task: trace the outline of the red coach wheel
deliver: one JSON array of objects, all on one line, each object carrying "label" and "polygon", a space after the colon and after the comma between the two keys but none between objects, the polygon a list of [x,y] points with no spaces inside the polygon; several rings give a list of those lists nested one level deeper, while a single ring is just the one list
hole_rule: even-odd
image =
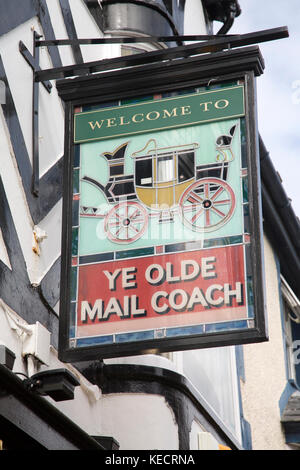
[{"label": "red coach wheel", "polygon": [[233,191],[229,184],[218,178],[204,178],[195,182],[185,190],[180,199],[179,204],[183,223],[193,230],[200,232],[207,232],[212,231],[226,224],[233,214],[235,207],[235,196]]},{"label": "red coach wheel", "polygon": [[137,202],[133,201],[125,201],[115,205],[108,213],[105,218],[104,225],[104,229],[109,239],[114,242],[119,243],[132,243],[141,237],[147,228],[148,222],[148,214],[145,208]]}]

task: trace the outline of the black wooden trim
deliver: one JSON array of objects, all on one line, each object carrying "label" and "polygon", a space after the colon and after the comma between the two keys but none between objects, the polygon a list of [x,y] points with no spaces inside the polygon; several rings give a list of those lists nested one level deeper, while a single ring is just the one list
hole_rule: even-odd
[{"label": "black wooden trim", "polygon": [[53,264],[42,280],[40,286],[41,290],[41,294],[48,305],[52,308],[56,305],[59,300],[60,294],[60,278],[61,260],[60,256]]},{"label": "black wooden trim", "polygon": [[[37,9],[37,13],[42,27],[45,39],[51,39],[55,38],[55,36],[50,17],[48,9],[46,0],[38,0],[38,2],[32,2],[38,5]],[[52,63],[54,67],[58,67],[62,66],[62,62],[60,56],[58,48],[54,46],[49,46],[48,51],[51,58]]]},{"label": "black wooden trim", "polygon": [[62,178],[63,156],[40,178],[39,185],[39,197],[40,201],[38,209],[37,214],[36,224],[46,216],[49,212],[57,203],[61,199],[62,195]]},{"label": "black wooden trim", "polygon": [[[180,59],[147,65],[147,56],[145,56],[146,64],[142,67],[130,67],[116,71],[108,71],[104,73],[79,77],[73,80],[65,79],[60,80],[56,83],[59,95],[62,99],[67,101],[74,100],[77,104],[81,103],[88,104],[97,98],[98,102],[110,102],[113,98],[117,100],[125,96],[130,98],[143,92],[147,96],[158,91],[162,92],[180,88],[197,86],[199,82],[208,84],[212,79],[216,80],[228,74],[229,78],[234,74],[252,70],[256,76],[262,75],[264,68],[264,62],[258,46],[246,47],[229,51]],[[151,74],[151,80],[146,82],[148,74]],[[119,80],[116,88],[114,80]],[[47,75],[41,75],[41,79]],[[185,73],[188,68],[189,74]]]},{"label": "black wooden trim", "polygon": [[[61,239],[62,243],[62,254],[65,246],[71,246],[72,240],[72,196],[73,186],[70,184],[63,184],[63,204],[62,213],[65,214],[65,219],[62,223],[62,235]],[[68,103],[66,103],[65,108],[65,155],[69,155],[70,159],[66,158],[64,160],[64,166],[63,173],[68,181],[72,181],[72,167],[74,155],[74,148],[72,144],[73,127],[74,125],[72,117],[72,106]],[[66,286],[71,286],[70,285],[70,271],[69,267],[71,263],[71,251],[65,250],[66,256],[61,257],[60,289],[60,310],[61,312],[62,296],[67,305],[70,305],[70,290],[68,287],[62,292],[62,286],[64,281]],[[64,344],[66,339],[65,336],[65,332],[68,327],[68,320],[67,315],[60,316],[59,331],[58,344]],[[70,154],[68,152],[70,148]]]},{"label": "black wooden trim", "polygon": [[104,27],[103,9],[99,8],[99,4],[97,0],[83,0],[90,13],[94,19],[100,30],[101,31],[103,31]]},{"label": "black wooden trim", "polygon": [[[38,196],[39,190],[39,84],[33,80],[32,93],[32,144],[33,148],[32,155],[32,167],[31,190],[34,196]],[[34,46],[33,56],[34,64],[33,75],[39,63],[40,52],[39,49]],[[37,40],[38,35],[34,30],[34,40]]]},{"label": "black wooden trim", "polygon": [[166,369],[157,367],[136,365],[112,364],[109,365],[98,362],[94,362],[81,371],[90,382],[98,385],[101,389],[103,394],[130,393],[143,393],[163,396],[173,411],[178,426],[179,446],[179,450],[189,450],[189,434],[193,420],[196,419],[207,431],[212,433],[220,443],[228,446],[234,450],[242,450],[242,447],[199,393],[187,378],[176,372]]},{"label": "black wooden trim", "polygon": [[[1,297],[8,306],[19,314],[29,323],[34,323],[38,320],[52,333],[51,340],[56,348],[58,339],[58,320],[53,308],[59,299],[60,265],[60,259],[55,262],[43,279],[40,286],[36,287],[31,286],[26,265],[2,182],[0,179],[0,201],[1,213],[0,224],[12,269],[11,271],[3,262],[0,262],[0,287]],[[34,224],[38,224],[60,200],[62,195],[62,157],[39,179],[37,170],[35,174],[36,182],[39,183],[39,198],[35,197],[31,191],[32,168],[27,149],[3,63],[0,56],[0,75],[6,86],[6,103],[2,107],[23,187],[28,207]],[[45,39],[55,39],[54,31],[51,22],[46,0],[10,0],[5,7],[5,15],[0,15],[0,37],[22,24],[26,21],[37,16],[40,22]],[[53,67],[63,66],[61,60],[57,46],[49,46],[48,50]],[[32,89],[30,85],[26,93],[31,93]]]},{"label": "black wooden trim", "polygon": [[[9,32],[33,17],[38,16],[46,39],[52,39],[55,37],[48,9],[46,0],[22,0],[21,2],[18,0],[11,0],[8,2],[3,2],[1,3],[5,3],[5,14],[0,15],[0,36],[1,36]],[[54,67],[58,67],[62,65],[58,49],[57,47],[49,47],[48,50]]]},{"label": "black wooden trim", "polygon": [[[70,39],[77,39],[77,34],[70,6],[69,0],[59,0],[60,2],[60,6],[62,13],[67,33]],[[80,47],[78,44],[72,44],[72,50],[75,62],[75,63],[80,64],[78,63],[83,63],[83,59]]]},{"label": "black wooden trim", "polygon": [[[114,37],[87,38],[73,39],[64,39],[42,40],[37,41],[37,46],[41,47],[53,45],[59,46],[90,45],[117,44],[125,44],[150,43],[164,42],[167,43],[176,40],[184,41],[188,42],[193,41],[204,41],[223,38],[224,45],[229,47],[231,38],[240,39],[240,35],[219,35],[221,36],[207,35],[193,35],[171,36],[152,36]],[[205,43],[204,45],[209,44]]]},{"label": "black wooden trim", "polygon": [[192,56],[199,54],[204,54],[208,52],[216,52],[228,49],[251,45],[259,42],[263,42],[288,37],[288,30],[286,26],[269,30],[265,30],[253,33],[229,37],[217,37],[206,42],[164,49],[162,50],[133,55],[119,58],[96,61],[74,66],[73,65],[59,68],[41,71],[36,73],[36,81],[57,78],[64,78],[69,76],[73,76],[81,74],[85,71],[88,73],[96,73],[94,72],[116,69],[138,65],[144,65],[148,63],[160,62],[168,60]]},{"label": "black wooden trim", "polygon": [[3,112],[9,132],[12,146],[13,148],[27,201],[31,215],[35,224],[37,224],[41,221],[60,199],[62,194],[62,158],[48,170],[39,181],[39,199],[33,195],[31,190],[32,180],[32,168],[15,106],[6,75],[3,63],[0,56],[0,78],[4,81],[6,88],[6,104],[2,106]]},{"label": "black wooden trim", "polygon": [[[38,169],[37,167],[34,176],[34,187],[43,186],[39,188],[39,196],[38,200],[31,192],[32,180],[32,170],[30,161],[10,89],[2,61],[0,56],[0,75],[6,86],[7,91],[6,96],[7,100],[6,104],[2,107],[10,135],[11,140],[18,166],[30,212],[35,224],[38,224],[58,201],[61,197],[61,166],[60,162],[54,164],[52,168],[38,181]],[[0,36],[8,32],[27,20],[37,15],[41,23],[44,35],[46,39],[52,39],[55,37],[46,1],[42,0],[35,1],[31,0],[22,1],[21,3],[17,0],[11,0],[8,7],[10,11],[9,15],[1,16],[0,25]],[[51,60],[54,67],[60,67],[62,64],[57,46],[49,46],[48,49]],[[42,200],[45,196],[47,200]],[[48,185],[47,189],[44,184]]]},{"label": "black wooden trim", "polygon": [[266,309],[265,299],[266,295],[263,241],[263,225],[261,181],[259,157],[258,128],[256,106],[256,87],[255,78],[253,72],[248,72],[245,78],[245,105],[251,119],[246,119],[247,147],[247,154],[252,156],[248,169],[249,205],[250,223],[251,243],[250,247],[251,253],[251,270],[253,286],[254,298],[253,302],[254,306],[254,310],[257,314],[256,321],[256,325],[261,334],[265,335],[265,339],[268,339],[268,333],[265,313]]},{"label": "black wooden trim", "polygon": [[[58,327],[58,318],[45,303],[39,292],[38,288],[31,286],[22,250],[10,210],[1,178],[0,179],[0,210],[1,214],[0,221],[0,225],[4,241],[12,269],[11,270],[0,260],[0,269],[1,273],[0,280],[0,295],[4,302],[13,310],[23,317],[23,319],[30,324],[34,323],[38,320],[41,323],[52,333],[51,338],[52,343],[57,349]],[[50,269],[47,276],[50,276],[51,271]],[[55,265],[56,270],[59,266]],[[50,293],[47,294],[49,299]]]},{"label": "black wooden trim", "polygon": [[[21,315],[29,323],[34,323],[38,320],[52,333],[51,338],[53,345],[57,348],[58,328],[58,320],[52,309],[58,300],[59,278],[59,262],[55,263],[50,269],[39,287],[32,287],[27,273],[27,269],[2,182],[0,182],[1,229],[12,268],[12,272],[4,263],[0,262],[1,272],[0,288],[1,296],[6,304]],[[32,173],[32,168],[8,81],[3,63],[0,56],[0,75],[6,86],[6,104],[2,106],[3,111],[17,163],[28,205],[34,224],[38,224],[60,200],[62,195],[62,156],[39,180],[39,197],[37,198],[31,193]],[[0,16],[0,36],[8,32],[27,20],[38,15],[46,39],[54,39],[54,34],[47,6],[45,0],[36,1],[30,0],[25,0],[21,2],[12,0],[7,6],[10,11],[10,15]],[[62,66],[57,46],[53,46],[48,48],[53,66]],[[46,285],[46,279],[53,282],[52,286]],[[31,93],[31,88],[27,91]]]}]

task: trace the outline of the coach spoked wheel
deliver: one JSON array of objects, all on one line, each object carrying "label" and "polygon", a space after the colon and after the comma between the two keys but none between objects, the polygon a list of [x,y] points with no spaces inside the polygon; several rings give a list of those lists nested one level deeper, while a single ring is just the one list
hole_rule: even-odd
[{"label": "coach spoked wheel", "polygon": [[132,243],[141,237],[147,228],[148,222],[148,216],[147,211],[140,203],[133,201],[125,201],[117,204],[109,211],[105,218],[104,225],[104,229],[109,239],[114,242],[119,243]]},{"label": "coach spoked wheel", "polygon": [[234,211],[236,202],[234,193],[230,185],[223,180],[218,178],[204,178],[195,182],[185,190],[180,199],[179,204],[183,223],[194,231],[203,232],[209,232],[218,229],[229,221]]}]

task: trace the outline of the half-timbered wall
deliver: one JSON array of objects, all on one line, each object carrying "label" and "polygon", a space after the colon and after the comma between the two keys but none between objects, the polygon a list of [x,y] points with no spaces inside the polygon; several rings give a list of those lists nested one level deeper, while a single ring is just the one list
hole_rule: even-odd
[{"label": "half-timbered wall", "polygon": [[[87,364],[82,367],[61,363],[57,357],[60,280],[60,260],[62,209],[62,167],[64,147],[64,107],[57,94],[54,80],[50,93],[41,82],[38,86],[38,134],[33,136],[33,70],[29,62],[33,59],[33,33],[41,34],[44,39],[91,38],[104,36],[106,26],[113,24],[113,16],[108,16],[104,22],[102,8],[107,3],[87,0],[0,0],[0,83],[5,86],[5,99],[0,109],[0,342],[16,354],[14,373],[29,374],[40,370],[66,367],[80,380],[80,386],[76,387],[74,400],[54,404],[91,436],[110,436],[119,440],[121,449],[180,449],[197,448],[199,433],[209,432],[217,442],[236,448],[252,448],[247,417],[255,414],[251,404],[253,388],[243,385],[244,399],[241,398],[240,382],[245,383],[242,348],[227,348],[225,355],[213,350],[207,358],[203,352],[169,354],[165,357],[148,355],[140,357],[106,361],[106,366]],[[208,28],[201,2],[194,0],[160,2],[153,15],[163,14],[164,33],[204,34]],[[39,66],[41,70],[121,55],[121,45],[90,46],[52,46],[40,48]],[[51,334],[50,358],[48,365],[35,361],[29,363],[22,357],[22,348],[27,326],[40,322]],[[214,388],[213,374],[208,378],[210,368],[214,370],[215,376],[228,369],[226,391],[222,394],[219,389],[209,393],[210,387]],[[38,143],[38,176],[34,159],[34,142]],[[246,354],[247,363],[255,378],[255,364],[251,363],[251,354]],[[29,61],[20,53],[20,40],[27,50]],[[283,446],[279,426],[279,416],[276,416],[279,446]],[[192,386],[185,376],[186,370],[191,370]],[[278,381],[282,384],[284,372],[278,371]],[[183,22],[182,9],[185,2],[186,16]],[[140,32],[127,30],[125,34],[140,34]],[[247,414],[244,419],[242,408],[242,400]],[[269,244],[267,256],[273,260]],[[234,403],[229,414],[228,407],[229,402]],[[36,186],[34,191],[32,184],[34,174]],[[142,7],[150,10],[144,1]],[[85,369],[84,376],[78,371]],[[261,350],[269,348],[266,343]],[[121,27],[117,34],[124,32]],[[173,25],[172,18],[178,20]],[[130,6],[139,4],[138,0]]]}]

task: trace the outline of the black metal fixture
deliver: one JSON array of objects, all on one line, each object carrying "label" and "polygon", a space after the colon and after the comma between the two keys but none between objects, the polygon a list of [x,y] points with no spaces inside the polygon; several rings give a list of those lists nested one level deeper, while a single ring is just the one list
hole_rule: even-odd
[{"label": "black metal fixture", "polygon": [[[89,74],[139,65],[143,65],[152,63],[181,58],[185,58],[201,54],[212,53],[220,51],[278,39],[287,38],[289,35],[287,26],[280,27],[251,33],[239,35],[193,35],[176,37],[186,42],[191,41],[203,41],[194,44],[170,48],[127,56],[84,63],[44,70],[36,71],[34,79],[37,82],[48,80],[65,78],[85,74]],[[69,40],[71,39],[62,40],[36,41],[37,47],[48,46],[58,46],[76,44],[118,44],[145,42],[167,42],[174,41],[174,37],[143,37],[122,37],[85,39]]]},{"label": "black metal fixture", "polygon": [[99,27],[105,33],[122,34],[127,33],[131,35],[135,33],[140,34],[152,35],[154,36],[158,34],[178,36],[183,33],[185,0],[179,0],[175,2],[171,0],[84,0],[87,6]]},{"label": "black metal fixture", "polygon": [[14,353],[3,344],[0,344],[0,364],[5,366],[12,371],[14,363],[16,357]]},{"label": "black metal fixture", "polygon": [[204,0],[204,6],[207,12],[208,18],[211,21],[219,21],[224,24],[218,32],[217,35],[226,34],[231,27],[236,17],[238,17],[241,13],[241,9],[238,0]]},{"label": "black metal fixture", "polygon": [[[224,35],[219,33],[215,35],[201,35],[122,37],[79,39],[64,39],[42,40],[40,35],[34,31],[33,36],[33,56],[21,40],[19,44],[19,49],[24,58],[33,70],[33,112],[32,123],[33,147],[32,192],[37,197],[39,193],[39,148],[38,123],[39,81],[50,94],[52,86],[49,80],[63,78],[133,66],[192,56],[210,52],[216,52],[224,50],[288,37],[288,28],[285,26],[241,35]],[[180,46],[149,52],[145,52],[129,56],[112,58],[49,69],[41,70],[39,64],[39,47],[50,46],[62,46],[67,45],[77,48],[82,45],[150,43],[195,42],[202,41],[189,45]]]},{"label": "black metal fixture", "polygon": [[[39,121],[38,117],[39,101],[39,83],[33,79],[33,97],[32,101],[33,105],[32,126],[33,147],[32,162],[32,193],[36,196],[38,196],[39,190],[39,148],[38,144],[39,132]],[[35,31],[33,33],[33,55],[32,55],[21,40],[19,43],[19,49],[24,58],[33,70],[33,74],[40,70],[39,63],[39,49],[36,44],[37,40],[42,37]],[[52,86],[49,81],[42,81],[43,85],[49,94],[51,92]]]},{"label": "black metal fixture", "polygon": [[33,375],[29,378],[24,380],[24,385],[27,390],[31,391],[40,395],[47,395],[56,401],[61,401],[70,400],[74,399],[74,388],[80,384],[76,377],[68,370],[63,368],[61,369],[56,369],[44,371],[37,373]]}]

